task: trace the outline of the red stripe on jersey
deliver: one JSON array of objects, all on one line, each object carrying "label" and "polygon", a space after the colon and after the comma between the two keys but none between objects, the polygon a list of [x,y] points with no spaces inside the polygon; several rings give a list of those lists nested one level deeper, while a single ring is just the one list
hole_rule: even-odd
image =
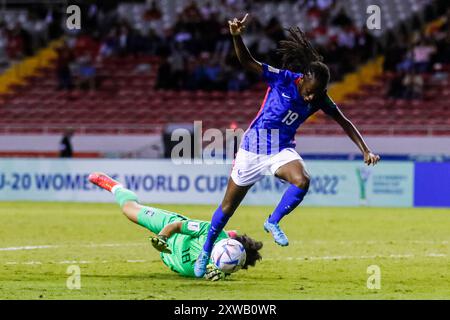
[{"label": "red stripe on jersey", "polygon": [[[268,87],[266,94],[259,110],[256,116],[252,121],[250,125],[244,134],[245,137],[245,135],[250,129],[253,125],[254,123],[258,118],[262,112],[265,106],[266,102],[268,98],[268,96],[271,90],[271,87]],[[235,162],[234,160],[233,163],[232,168],[234,168]],[[241,144],[241,146],[244,141],[244,139],[242,139]]]},{"label": "red stripe on jersey", "polygon": [[268,87],[265,97],[258,112],[256,116],[251,123],[249,127],[251,127],[257,119],[262,112],[264,108],[266,102],[269,94],[271,90],[271,87]]},{"label": "red stripe on jersey", "polygon": [[295,80],[295,83],[298,87],[299,82],[303,79],[303,76],[301,76]]}]

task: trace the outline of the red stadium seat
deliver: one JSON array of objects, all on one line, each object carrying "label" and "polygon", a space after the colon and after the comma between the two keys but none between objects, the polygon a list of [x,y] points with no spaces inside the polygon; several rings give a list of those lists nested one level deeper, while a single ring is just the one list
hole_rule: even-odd
[{"label": "red stadium seat", "polygon": [[[104,128],[95,129],[95,124],[105,121],[110,124],[128,125],[132,132],[148,132],[152,130],[146,127],[158,128],[169,122],[186,122],[203,119],[205,128],[211,127],[226,128],[231,121],[236,121],[246,127],[257,114],[268,86],[262,82],[243,92],[154,90],[154,85],[156,80],[154,71],[159,63],[158,57],[142,57],[108,58],[97,66],[101,84],[98,90],[91,92],[76,90],[69,92],[56,90],[57,86],[54,68],[42,68],[37,75],[27,77],[25,86],[14,86],[14,93],[0,96],[0,123],[22,125],[24,133],[32,123],[43,123],[47,125],[93,125],[89,132],[105,132]],[[343,112],[356,124],[362,127],[365,134],[422,134],[444,134],[446,130],[430,130],[434,127],[450,126],[450,111],[447,106],[450,95],[450,84],[435,84],[430,78],[427,82],[423,100],[408,100],[387,98],[381,95],[392,74],[381,77],[374,83],[363,87],[361,91],[352,94],[340,105]],[[329,134],[343,134],[341,129],[320,112],[304,126],[305,132]],[[148,63],[152,65],[151,72],[139,74],[134,73],[139,63]],[[144,129],[133,129],[133,124],[143,124]],[[419,130],[408,129],[416,126],[424,128]],[[450,70],[450,65],[443,68]],[[60,128],[54,130],[61,132]]]}]

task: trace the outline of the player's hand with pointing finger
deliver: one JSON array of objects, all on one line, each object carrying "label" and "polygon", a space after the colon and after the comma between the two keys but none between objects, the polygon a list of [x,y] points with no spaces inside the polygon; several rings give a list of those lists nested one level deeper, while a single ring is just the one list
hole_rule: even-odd
[{"label": "player's hand with pointing finger", "polygon": [[235,18],[231,21],[230,19],[228,22],[230,28],[230,32],[232,36],[237,36],[242,34],[245,29],[245,26],[248,15],[248,12],[241,21],[236,18]]}]

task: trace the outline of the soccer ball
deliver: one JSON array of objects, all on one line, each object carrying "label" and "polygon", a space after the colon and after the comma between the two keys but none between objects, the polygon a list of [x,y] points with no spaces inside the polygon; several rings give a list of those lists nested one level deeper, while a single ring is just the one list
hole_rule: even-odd
[{"label": "soccer ball", "polygon": [[229,239],[223,239],[216,243],[212,251],[211,257],[214,265],[222,271],[226,273],[233,273],[241,269],[244,264],[246,260],[246,254],[245,250],[243,246],[239,241],[233,239],[227,238]]}]

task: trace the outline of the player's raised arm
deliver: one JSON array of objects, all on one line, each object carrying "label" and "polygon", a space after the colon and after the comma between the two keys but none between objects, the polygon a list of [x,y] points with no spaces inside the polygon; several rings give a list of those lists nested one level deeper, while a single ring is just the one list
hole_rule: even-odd
[{"label": "player's raised arm", "polygon": [[331,100],[327,95],[326,101],[333,103],[333,108],[329,105],[324,107],[323,110],[333,118],[344,130],[349,137],[358,147],[364,155],[364,162],[368,165],[376,165],[380,160],[380,156],[373,153],[368,146],[364,140],[362,136],[356,127],[342,112]]},{"label": "player's raised arm", "polygon": [[254,59],[247,47],[244,43],[241,35],[245,29],[246,21],[248,17],[247,13],[241,21],[236,18],[228,21],[231,34],[233,38],[234,47],[238,58],[243,67],[247,70],[255,73],[261,75],[263,72],[262,64]]}]

